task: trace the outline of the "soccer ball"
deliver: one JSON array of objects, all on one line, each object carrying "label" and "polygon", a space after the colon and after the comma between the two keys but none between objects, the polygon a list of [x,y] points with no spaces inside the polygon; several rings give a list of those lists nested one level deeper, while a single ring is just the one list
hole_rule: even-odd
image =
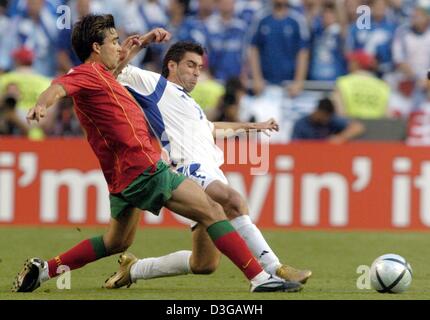
[{"label": "soccer ball", "polygon": [[377,258],[372,264],[370,270],[370,276],[371,286],[380,293],[398,293],[406,291],[412,283],[412,270],[410,265],[403,257],[396,254],[386,254]]}]

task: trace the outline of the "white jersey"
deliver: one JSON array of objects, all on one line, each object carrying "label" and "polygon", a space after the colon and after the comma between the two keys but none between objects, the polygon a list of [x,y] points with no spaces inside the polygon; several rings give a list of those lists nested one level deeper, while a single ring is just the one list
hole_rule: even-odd
[{"label": "white jersey", "polygon": [[193,163],[203,163],[207,166],[221,166],[224,160],[223,151],[215,144],[213,133],[214,126],[207,118],[202,109],[188,93],[181,87],[167,80],[159,74],[128,65],[118,77],[118,81],[125,86],[142,108],[152,130],[161,143],[162,147],[166,150],[173,165],[189,165]]},{"label": "white jersey", "polygon": [[427,71],[430,67],[430,31],[429,27],[423,34],[418,34],[412,30],[410,26],[406,25],[399,27],[396,31],[392,46],[393,60],[395,64],[406,63],[410,66],[415,77],[419,79],[427,79]]}]

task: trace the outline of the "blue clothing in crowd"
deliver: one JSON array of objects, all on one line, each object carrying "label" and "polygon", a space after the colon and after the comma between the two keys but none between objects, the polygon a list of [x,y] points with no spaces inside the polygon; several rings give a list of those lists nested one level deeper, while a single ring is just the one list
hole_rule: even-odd
[{"label": "blue clothing in crowd", "polygon": [[290,10],[285,18],[277,19],[271,14],[264,17],[258,22],[255,34],[252,36],[251,44],[259,49],[260,57],[260,63],[264,79],[272,84],[280,84],[286,80],[293,80],[295,75],[296,67],[296,59],[300,50],[309,48],[309,32],[304,17],[295,11]]},{"label": "blue clothing in crowd", "polygon": [[192,41],[196,42],[200,44],[204,47],[208,47],[208,39],[209,37],[207,28],[204,21],[203,21],[197,17],[188,17],[183,23],[177,32],[176,36],[178,41]]},{"label": "blue clothing in crowd", "polygon": [[321,23],[313,30],[312,35],[311,55],[310,59],[309,76],[309,80],[331,81],[335,81],[337,77],[345,75],[347,71],[347,67],[343,47],[344,42],[341,31],[341,27],[337,24],[333,24],[326,28],[325,29]]},{"label": "blue clothing in crowd", "polygon": [[332,117],[327,125],[314,124],[311,120],[311,116],[309,115],[298,120],[295,124],[293,129],[292,138],[294,140],[304,139],[315,140],[325,139],[332,135],[337,134],[344,130],[348,126],[349,122],[347,119],[337,116]]},{"label": "blue clothing in crowd", "polygon": [[67,53],[71,61],[74,66],[81,64],[81,62],[74,51],[72,47],[71,40],[72,33],[72,29],[67,29],[67,28],[60,31],[57,43],[57,50],[59,51],[63,51]]},{"label": "blue clothing in crowd", "polygon": [[396,29],[396,25],[388,21],[388,19],[384,19],[378,22],[372,20],[371,29],[359,29],[355,23],[351,24],[349,29],[349,33],[347,41],[347,49],[351,51],[362,49],[371,54],[377,59],[379,66],[379,71],[383,73],[393,70],[392,51],[391,47],[394,35]]},{"label": "blue clothing in crowd", "polygon": [[25,16],[15,16],[12,20],[9,31],[10,37],[9,41],[7,43],[7,52],[9,52],[9,64],[8,68],[14,67],[10,56],[10,55],[14,50],[24,46],[33,51],[34,55],[33,66],[34,70],[38,73],[50,77],[55,76],[57,69],[57,65],[55,57],[58,33],[58,29],[56,25],[56,16],[52,14],[50,10],[45,6],[40,13],[40,19],[36,22]]},{"label": "blue clothing in crowd", "polygon": [[246,24],[242,21],[236,18],[234,18],[227,23],[223,21],[219,14],[209,19],[207,26],[208,26],[209,42],[208,54],[209,58],[209,65],[214,77],[220,80],[225,81],[233,77],[238,77],[241,72],[245,44]]},{"label": "blue clothing in crowd", "polygon": [[[7,15],[10,17],[17,16],[17,15],[21,16],[25,16],[26,14],[26,10],[27,0],[10,0],[9,3],[7,11]],[[57,7],[61,5],[63,5],[68,1],[64,0],[45,0],[45,7],[52,13],[50,14],[56,15],[57,13]]]}]

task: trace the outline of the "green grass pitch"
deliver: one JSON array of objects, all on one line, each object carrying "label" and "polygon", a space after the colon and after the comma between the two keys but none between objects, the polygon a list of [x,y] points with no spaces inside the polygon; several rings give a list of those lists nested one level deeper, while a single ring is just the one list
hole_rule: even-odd
[{"label": "green grass pitch", "polygon": [[[14,277],[28,257],[39,256],[46,259],[64,251],[82,240],[102,233],[104,228],[56,228],[0,227],[0,300],[11,299],[63,299],[67,300],[80,299],[86,300],[109,299],[141,299],[174,300],[191,299],[238,300],[281,299],[295,300],[332,299],[430,299],[430,268],[428,268],[428,242],[429,234],[425,232],[368,232],[263,230],[264,235],[281,260],[300,268],[310,268],[314,273],[301,293],[274,293],[254,294],[248,293],[248,283],[244,277],[227,258],[223,257],[219,268],[214,274],[205,276],[191,275],[141,281],[127,289],[111,290],[101,289],[105,279],[117,269],[117,255],[95,262],[71,273],[71,290],[57,290],[56,280],[51,280],[32,293],[12,293],[10,290]],[[357,278],[361,275],[356,272],[359,265],[370,265],[374,258],[385,253],[396,253],[405,257],[410,263],[414,272],[412,285],[408,292],[400,294],[380,294],[372,290],[361,290],[356,287]],[[141,257],[156,256],[163,255],[173,251],[191,248],[191,236],[187,229],[169,229],[145,228],[138,231],[135,242],[129,251]]]}]

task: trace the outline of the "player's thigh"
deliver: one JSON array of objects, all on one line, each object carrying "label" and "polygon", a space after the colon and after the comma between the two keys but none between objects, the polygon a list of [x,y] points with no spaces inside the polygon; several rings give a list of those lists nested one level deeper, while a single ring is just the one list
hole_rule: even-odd
[{"label": "player's thigh", "polygon": [[217,221],[226,219],[226,217],[221,206],[215,202],[194,182],[188,179],[186,179],[173,191],[170,199],[165,203],[165,207],[180,215],[200,223],[207,227]]},{"label": "player's thigh", "polygon": [[136,232],[140,219],[140,210],[136,208],[130,210],[130,212],[122,214],[116,218],[111,218],[110,221],[107,232],[105,233],[103,237],[106,248],[109,252],[111,250],[116,251],[126,247],[130,246]]},{"label": "player's thigh", "polygon": [[218,266],[220,259],[221,254],[214,244],[206,230],[206,228],[200,224],[198,224],[192,233],[192,253],[190,261],[190,266],[193,273],[206,274],[214,272]]},{"label": "player's thigh", "polygon": [[211,198],[222,206],[226,214],[230,219],[235,217],[239,215],[248,214],[248,207],[246,202],[242,195],[238,192],[228,185],[218,180],[216,180],[209,184],[205,191]]}]

